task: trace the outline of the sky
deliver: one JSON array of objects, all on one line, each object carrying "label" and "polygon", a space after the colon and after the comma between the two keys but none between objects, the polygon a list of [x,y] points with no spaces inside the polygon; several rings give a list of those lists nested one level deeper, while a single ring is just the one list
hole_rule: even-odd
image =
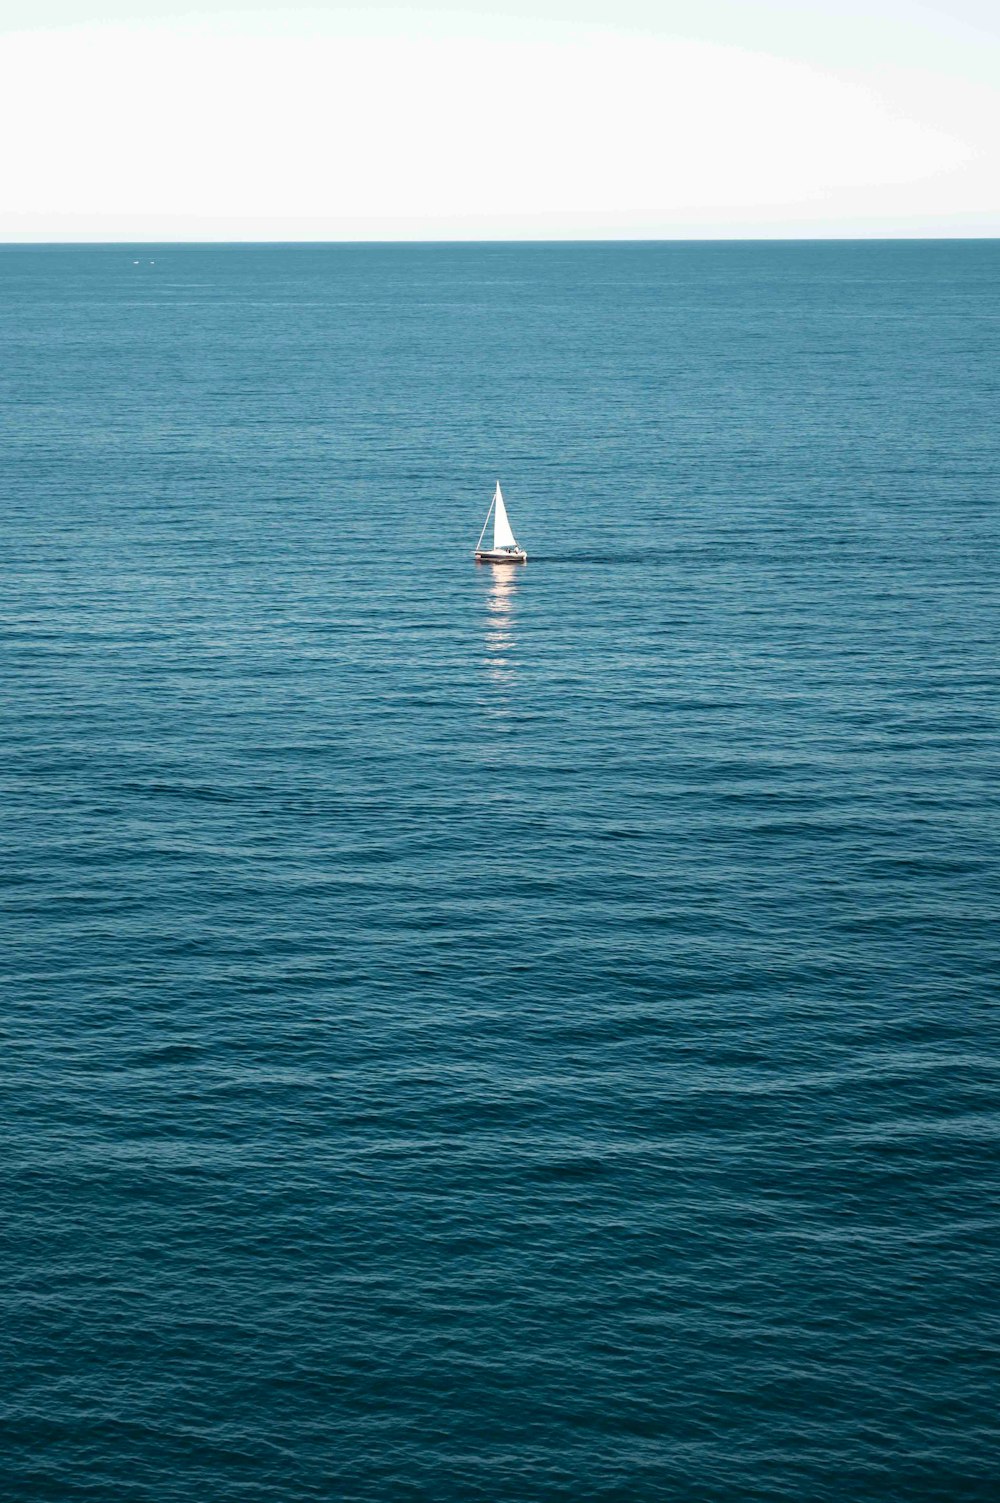
[{"label": "sky", "polygon": [[407,5],[266,4],[237,0],[0,0],[0,241],[572,239],[1000,235],[1000,0],[503,0]]}]

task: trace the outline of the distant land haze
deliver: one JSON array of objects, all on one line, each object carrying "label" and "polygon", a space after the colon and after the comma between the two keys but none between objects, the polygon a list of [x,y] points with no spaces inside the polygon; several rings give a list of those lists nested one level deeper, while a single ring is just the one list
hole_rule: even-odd
[{"label": "distant land haze", "polygon": [[858,7],[709,4],[700,8],[632,3],[614,10],[547,3],[534,16],[512,3],[498,10],[288,10],[117,6],[98,15],[81,2],[8,7],[0,31],[0,130],[9,144],[0,167],[0,238],[7,240],[314,240],[867,236],[990,236],[1000,233],[995,187],[1000,178],[1000,33],[996,13],[969,1],[946,10],[901,1]]}]

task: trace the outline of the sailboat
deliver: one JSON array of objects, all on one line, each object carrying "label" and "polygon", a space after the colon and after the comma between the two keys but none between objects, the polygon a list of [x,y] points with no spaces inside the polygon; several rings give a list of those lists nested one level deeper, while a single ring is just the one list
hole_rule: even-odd
[{"label": "sailboat", "polygon": [[[527,561],[527,553],[518,546],[511,528],[499,481],[497,481],[495,492],[475,551],[476,562],[497,563],[523,563]],[[493,547],[485,549],[481,546],[492,514],[493,520]]]}]

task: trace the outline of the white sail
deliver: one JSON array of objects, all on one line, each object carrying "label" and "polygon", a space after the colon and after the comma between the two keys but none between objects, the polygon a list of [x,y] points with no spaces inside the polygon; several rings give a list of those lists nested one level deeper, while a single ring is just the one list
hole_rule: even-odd
[{"label": "white sail", "polygon": [[506,509],[498,480],[494,498],[494,523],[493,546],[497,550],[516,546],[516,541],[510,526]]}]

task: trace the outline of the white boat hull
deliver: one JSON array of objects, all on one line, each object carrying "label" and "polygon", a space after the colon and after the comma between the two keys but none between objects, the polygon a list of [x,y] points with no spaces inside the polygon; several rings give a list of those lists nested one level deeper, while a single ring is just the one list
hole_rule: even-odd
[{"label": "white boat hull", "polygon": [[506,549],[476,550],[474,557],[477,563],[509,564],[524,563],[528,560],[526,551],[518,549]]}]

